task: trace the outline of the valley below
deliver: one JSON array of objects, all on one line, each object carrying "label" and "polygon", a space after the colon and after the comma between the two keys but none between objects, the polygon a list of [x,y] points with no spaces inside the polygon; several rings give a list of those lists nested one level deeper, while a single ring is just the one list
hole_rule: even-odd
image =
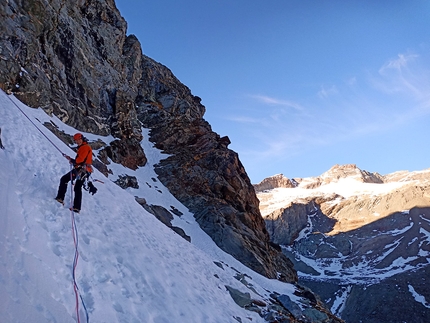
[{"label": "valley below", "polygon": [[383,176],[361,170],[355,165],[336,165],[321,176],[312,178],[288,179],[281,174],[266,179],[255,186],[260,203],[260,208],[273,243],[281,245],[283,252],[292,260],[299,275],[299,283],[315,291],[334,313],[349,323],[358,322],[400,322],[430,322],[430,294],[428,288],[430,253],[430,170],[411,172],[403,171]]}]

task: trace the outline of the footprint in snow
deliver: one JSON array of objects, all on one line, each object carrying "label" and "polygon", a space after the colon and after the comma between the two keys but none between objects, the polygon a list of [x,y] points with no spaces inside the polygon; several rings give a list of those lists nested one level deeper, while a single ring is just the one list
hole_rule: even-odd
[{"label": "footprint in snow", "polygon": [[90,244],[90,240],[86,234],[81,234],[80,237],[84,243],[88,245]]}]

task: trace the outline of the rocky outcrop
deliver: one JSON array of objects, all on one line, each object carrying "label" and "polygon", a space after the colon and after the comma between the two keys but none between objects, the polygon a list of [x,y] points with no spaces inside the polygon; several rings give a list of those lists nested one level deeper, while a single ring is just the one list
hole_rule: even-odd
[{"label": "rocky outcrop", "polygon": [[261,192],[265,190],[269,190],[280,187],[286,188],[290,188],[295,187],[297,183],[287,178],[282,174],[278,174],[264,179],[258,184],[254,184],[254,189],[255,187],[256,192]]},{"label": "rocky outcrop", "polygon": [[[270,235],[271,241],[280,245],[291,245],[299,236],[300,232],[307,228],[311,231],[326,233],[331,231],[337,220],[325,216],[320,207],[321,199],[309,199],[309,202],[292,203],[265,216],[266,226]],[[310,218],[312,218],[313,227],[309,228]]]},{"label": "rocky outcrop", "polygon": [[[264,222],[260,215],[257,198],[247,175],[235,152],[228,149],[230,141],[227,137],[220,138],[203,118],[205,108],[186,86],[179,82],[169,69],[142,54],[140,43],[134,35],[126,35],[127,24],[118,11],[113,0],[78,0],[73,2],[64,0],[34,0],[28,1],[11,0],[0,3],[0,88],[14,95],[29,106],[42,108],[78,130],[101,135],[112,135],[115,139],[111,142],[102,144],[94,163],[105,174],[110,174],[109,162],[119,163],[133,170],[146,164],[146,158],[140,144],[142,138],[141,125],[151,129],[151,139],[159,149],[171,155],[157,166],[156,170],[162,183],[183,203],[192,211],[203,230],[211,236],[218,246],[251,268],[266,276],[292,282],[297,280],[296,274],[287,258],[270,243]],[[124,186],[139,184],[119,181]]]},{"label": "rocky outcrop", "polygon": [[[271,295],[270,301],[267,303],[263,301],[252,299],[250,293],[244,293],[239,290],[227,285],[226,288],[237,305],[244,308],[258,313],[268,322],[280,322],[299,323],[303,322],[324,323],[343,323],[343,321],[336,317],[326,308],[317,295],[313,294],[308,288],[301,287],[297,290],[296,295],[302,297],[303,304],[307,307],[303,310],[297,303],[292,301],[288,295],[273,293]],[[240,278],[241,282],[246,279]],[[252,288],[252,285],[248,287]]]},{"label": "rocky outcrop", "polygon": [[297,238],[299,233],[308,225],[308,216],[315,213],[317,210],[314,202],[310,201],[308,204],[298,203],[292,203],[283,208],[276,210],[265,217],[266,226],[273,242],[280,245],[290,245]]},{"label": "rocky outcrop", "polygon": [[424,169],[426,170],[410,172],[408,171],[399,171],[385,175],[384,174],[383,179],[384,183],[406,182],[410,182],[415,181],[422,183],[428,182],[430,180],[429,175],[429,173],[430,169]]},{"label": "rocky outcrop", "polygon": [[137,189],[139,186],[137,179],[135,176],[123,175],[119,175],[117,180],[115,181],[115,185],[116,184],[122,188],[125,189],[129,188],[129,187]]},{"label": "rocky outcrop", "polygon": [[330,183],[335,182],[342,178],[352,178],[359,182],[368,183],[383,183],[383,178],[380,174],[376,173],[372,173],[365,170],[362,170],[355,165],[356,164],[352,164],[338,165],[337,164],[331,168],[331,169],[324,173],[319,177],[323,183]]},{"label": "rocky outcrop", "polygon": [[173,220],[173,216],[172,213],[175,213],[175,209],[170,211],[161,206],[155,205],[148,205],[144,199],[140,198],[136,198],[136,201],[144,207],[148,212],[152,214],[160,221],[179,235],[186,240],[190,242],[191,238],[184,232],[184,230],[178,227],[172,225],[171,221]]}]

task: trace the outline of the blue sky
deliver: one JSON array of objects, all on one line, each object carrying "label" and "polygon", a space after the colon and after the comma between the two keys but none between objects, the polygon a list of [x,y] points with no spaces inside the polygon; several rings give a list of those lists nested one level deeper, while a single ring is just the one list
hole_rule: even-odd
[{"label": "blue sky", "polygon": [[281,173],[290,178],[317,176],[336,164],[354,163],[362,169],[385,174],[400,170],[420,170],[430,167],[430,0],[403,1],[281,0],[257,1],[243,0],[227,1],[169,0],[143,1],[117,0],[116,4],[128,24],[128,33],[137,35],[145,54],[170,68],[177,78],[191,89],[193,94],[199,96],[206,107],[205,119],[211,124],[214,131],[231,139],[230,148],[237,152],[253,183],[257,183],[266,177]]}]

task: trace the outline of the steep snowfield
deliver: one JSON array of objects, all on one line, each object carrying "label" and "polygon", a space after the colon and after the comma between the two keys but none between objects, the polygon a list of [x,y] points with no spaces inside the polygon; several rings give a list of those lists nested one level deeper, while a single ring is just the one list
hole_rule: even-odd
[{"label": "steep snowfield", "polygon": [[[257,274],[217,248],[210,238],[199,228],[190,212],[172,196],[158,180],[152,166],[164,156],[152,147],[146,132],[142,144],[149,161],[145,167],[132,171],[117,165],[110,166],[115,174],[129,174],[139,178],[140,188],[123,190],[96,170],[92,178],[103,180],[105,184],[97,183],[98,192],[93,197],[84,191],[82,213],[74,216],[78,232],[79,257],[76,272],[76,279],[83,302],[79,301],[80,321],[86,323],[85,306],[91,322],[207,322],[236,322],[235,316],[245,322],[264,322],[258,314],[240,308],[233,300],[225,286],[229,285],[244,292],[249,292],[254,299],[265,299],[273,291],[289,295],[295,301],[294,286],[267,279]],[[74,156],[74,152],[43,126],[42,122],[51,122],[70,135],[77,131],[55,118],[51,118],[39,109],[31,109],[0,90],[0,125],[5,150],[0,150],[0,303],[1,322],[76,322],[75,295],[73,288],[72,265],[75,252],[72,231],[72,215],[68,208],[70,201],[63,207],[54,200],[60,177],[70,169],[60,152]],[[185,215],[179,217],[175,216],[174,225],[183,228],[193,241],[189,243],[164,225],[135,202],[134,196],[144,197],[149,204],[161,205],[168,209],[173,206]],[[232,276],[239,272],[245,273],[258,294],[247,288]],[[11,100],[15,102],[58,148],[54,147],[30,122]],[[89,134],[84,134],[92,141],[99,137]],[[223,263],[223,269],[215,265],[214,261]],[[106,142],[113,138],[100,138]]]}]

